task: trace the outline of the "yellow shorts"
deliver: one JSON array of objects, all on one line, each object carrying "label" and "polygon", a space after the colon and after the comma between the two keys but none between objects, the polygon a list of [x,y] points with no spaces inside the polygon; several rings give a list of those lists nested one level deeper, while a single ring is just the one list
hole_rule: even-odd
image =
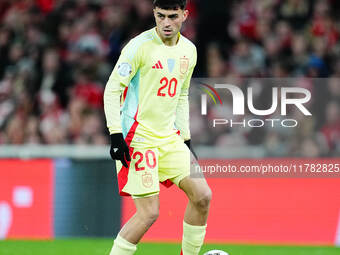
[{"label": "yellow shorts", "polygon": [[123,167],[120,161],[116,161],[116,165],[118,180],[119,192],[121,196],[145,197],[159,193],[159,183],[161,183],[168,187],[174,183],[178,186],[181,180],[190,175],[190,156],[191,152],[180,137],[176,137],[173,142],[160,147],[142,148],[130,147],[131,162],[128,162],[129,168]]}]

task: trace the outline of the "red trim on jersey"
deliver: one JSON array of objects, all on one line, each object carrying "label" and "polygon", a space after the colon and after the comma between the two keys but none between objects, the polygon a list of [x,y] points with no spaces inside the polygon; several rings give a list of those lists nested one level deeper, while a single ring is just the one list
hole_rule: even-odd
[{"label": "red trim on jersey", "polygon": [[129,147],[130,147],[130,145],[135,134],[135,132],[139,123],[138,123],[137,119],[138,111],[138,107],[135,115],[134,118],[135,121],[129,131],[125,139],[126,142]]},{"label": "red trim on jersey", "polygon": [[181,252],[180,255],[183,255],[183,252],[181,248]]},{"label": "red trim on jersey", "polygon": [[[128,165],[128,167],[127,168],[123,166],[122,167],[118,174],[117,178],[118,180],[119,194],[122,196],[129,196],[131,195],[127,193],[122,191],[126,184],[128,180],[128,176],[130,164],[131,161],[127,161]],[[129,152],[131,156],[133,153],[134,148],[130,147],[130,145],[134,136],[139,123],[137,121],[138,107],[135,115],[134,118],[135,121],[129,131],[125,139],[126,142],[129,148]]]},{"label": "red trim on jersey", "polygon": [[[131,161],[127,161],[128,167],[122,166],[122,167],[117,176],[118,182],[119,194],[122,196],[129,196],[131,195],[127,193],[122,191],[126,184],[128,180],[128,174]],[[129,152],[132,156],[134,149],[135,148],[129,147]]]},{"label": "red trim on jersey", "polygon": [[160,69],[163,69],[163,67],[160,61],[158,61],[158,63],[160,67]]},{"label": "red trim on jersey", "polygon": [[168,179],[162,182],[159,182],[167,188],[170,188],[173,184],[174,183],[170,180]]},{"label": "red trim on jersey", "polygon": [[127,94],[128,88],[127,86],[124,90],[123,95],[123,100],[125,101]]}]

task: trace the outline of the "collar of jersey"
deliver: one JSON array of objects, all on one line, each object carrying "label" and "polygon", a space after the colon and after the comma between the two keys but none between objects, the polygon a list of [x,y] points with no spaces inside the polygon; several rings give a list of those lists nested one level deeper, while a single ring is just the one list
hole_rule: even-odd
[{"label": "collar of jersey", "polygon": [[154,27],[153,30],[154,37],[158,43],[163,45],[165,47],[171,49],[171,48],[175,48],[179,45],[181,40],[181,35],[179,31],[178,33],[179,38],[177,44],[173,46],[168,46],[164,44],[162,40],[159,36],[156,30],[156,27]]}]

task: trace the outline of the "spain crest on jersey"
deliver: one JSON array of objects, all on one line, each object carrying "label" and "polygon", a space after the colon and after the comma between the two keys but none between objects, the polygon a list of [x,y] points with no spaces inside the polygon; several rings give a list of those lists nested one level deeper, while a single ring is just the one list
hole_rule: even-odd
[{"label": "spain crest on jersey", "polygon": [[181,57],[183,58],[180,58],[180,72],[181,74],[185,74],[188,70],[189,64],[189,59],[185,57]]}]

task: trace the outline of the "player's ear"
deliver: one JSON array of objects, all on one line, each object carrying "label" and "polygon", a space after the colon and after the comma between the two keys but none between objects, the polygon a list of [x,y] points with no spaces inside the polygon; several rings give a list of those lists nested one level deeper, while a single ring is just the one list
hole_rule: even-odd
[{"label": "player's ear", "polygon": [[183,13],[183,22],[186,20],[189,14],[189,10],[184,10]]}]

